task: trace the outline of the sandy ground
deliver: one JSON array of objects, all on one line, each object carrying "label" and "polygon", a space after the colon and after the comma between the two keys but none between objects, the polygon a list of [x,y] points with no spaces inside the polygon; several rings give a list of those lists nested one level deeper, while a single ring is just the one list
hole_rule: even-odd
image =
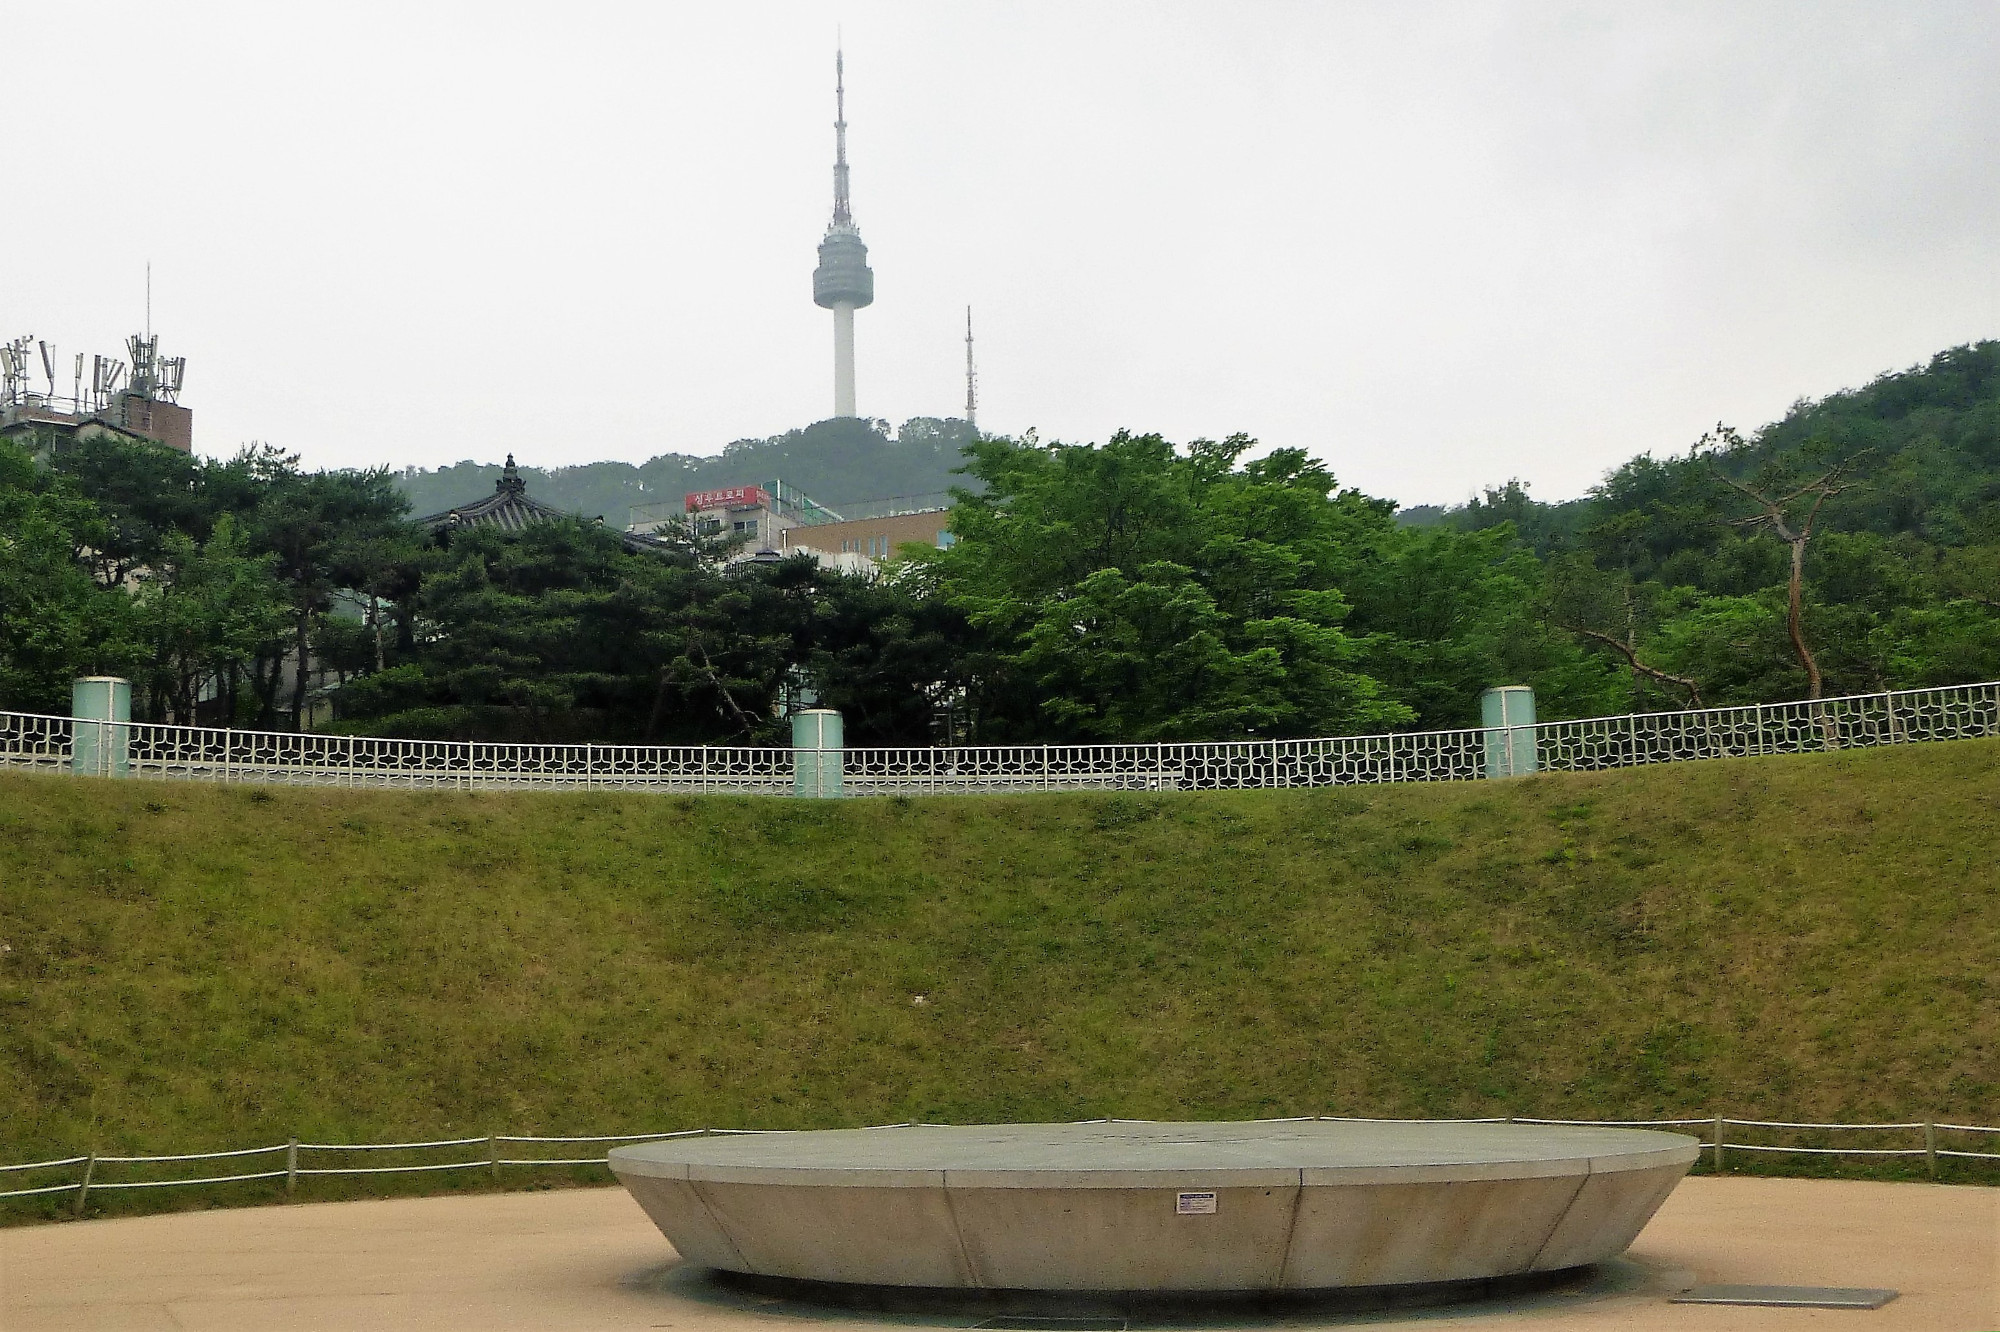
[{"label": "sandy ground", "polygon": [[[994,1310],[893,1316],[835,1311],[718,1287],[679,1267],[663,1239],[621,1189],[605,1189],[256,1208],[0,1230],[0,1328],[13,1332],[53,1329],[229,1329],[680,1329],[684,1332],[737,1332],[832,1320],[851,1330],[871,1325],[968,1327]],[[1471,1306],[1404,1313],[1298,1312],[1260,1318],[1236,1313],[1174,1318],[1175,1326],[1354,1326],[1437,1322],[1452,1328],[1673,1329],[1979,1330],[2000,1328],[2000,1189],[1855,1182],[1696,1178],[1685,1181],[1633,1247],[1619,1277],[1579,1288]],[[1786,1310],[1671,1305],[1668,1293],[1690,1282],[1894,1287],[1903,1295],[1879,1311]]]}]

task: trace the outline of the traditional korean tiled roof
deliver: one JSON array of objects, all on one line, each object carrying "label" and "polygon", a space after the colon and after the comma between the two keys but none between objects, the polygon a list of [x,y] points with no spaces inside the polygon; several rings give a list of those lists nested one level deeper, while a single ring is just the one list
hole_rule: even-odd
[{"label": "traditional korean tiled roof", "polygon": [[[579,517],[532,498],[526,494],[526,483],[519,473],[513,455],[509,454],[493,494],[482,499],[414,520],[434,532],[445,533],[465,527],[489,526],[512,532],[518,532],[538,523],[575,519]],[[617,533],[628,550],[656,552],[666,549],[666,544],[645,535],[621,531]]]}]

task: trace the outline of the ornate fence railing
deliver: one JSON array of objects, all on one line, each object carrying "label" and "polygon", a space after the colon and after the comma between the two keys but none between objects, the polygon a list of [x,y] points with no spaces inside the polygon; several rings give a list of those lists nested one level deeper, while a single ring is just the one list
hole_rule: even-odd
[{"label": "ornate fence railing", "polygon": [[[1814,752],[2000,734],[2000,683],[1982,683],[1829,699],[1547,722],[1532,725],[1278,741],[848,749],[841,754],[841,790],[850,795],[1082,790],[1198,790],[1464,780],[1538,770],[1587,771],[1693,759]],[[249,731],[0,712],[0,767],[202,781],[467,789],[592,788],[780,795],[795,792],[795,751],[787,748],[459,742]]]},{"label": "ornate fence railing", "polygon": [[[692,1129],[675,1131],[583,1136],[492,1135],[394,1143],[313,1143],[295,1139],[263,1147],[165,1155],[82,1155],[0,1166],[0,1202],[51,1196],[82,1216],[92,1193],[217,1186],[279,1180],[288,1195],[309,1178],[453,1172],[486,1172],[491,1183],[503,1183],[503,1171],[604,1166],[608,1146],[697,1135],[778,1132],[783,1130]],[[1948,1163],[2000,1163],[2000,1126],[1930,1121],[1851,1124],[1754,1120],[1717,1115],[1696,1118],[1599,1120],[1491,1117],[1454,1122],[1678,1129],[1704,1140],[1703,1163],[1716,1172],[1727,1170],[1727,1153],[1921,1161],[1929,1178],[1938,1179]],[[1294,1119],[1366,1119],[1328,1115]],[[873,1125],[884,1130],[912,1125]],[[572,1155],[585,1146],[592,1155]]]}]

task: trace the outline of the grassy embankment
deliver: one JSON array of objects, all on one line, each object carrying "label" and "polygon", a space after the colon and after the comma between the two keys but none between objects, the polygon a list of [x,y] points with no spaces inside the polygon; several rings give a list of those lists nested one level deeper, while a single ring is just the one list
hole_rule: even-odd
[{"label": "grassy embankment", "polygon": [[[1842,1120],[2000,1117],[2000,742],[1964,742],[1818,757],[1721,762],[1498,783],[1282,792],[797,802],[607,794],[417,794],[255,789],[0,775],[0,1162],[63,1155],[518,1132],[581,1133],[695,1126],[830,1126],[892,1121],[1354,1114],[1731,1115]],[[116,1207],[200,1204],[179,1193],[101,1197]],[[480,1186],[481,1176],[426,1176],[403,1187]]]}]

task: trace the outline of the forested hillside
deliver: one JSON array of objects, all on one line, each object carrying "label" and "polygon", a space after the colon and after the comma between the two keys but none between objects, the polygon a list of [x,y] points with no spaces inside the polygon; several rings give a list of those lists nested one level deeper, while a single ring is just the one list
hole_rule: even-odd
[{"label": "forested hillside", "polygon": [[1420,517],[1456,531],[1509,531],[1543,562],[1546,616],[1616,657],[1636,659],[1641,702],[1746,702],[1810,693],[1810,670],[1790,632],[1792,555],[1800,559],[1797,628],[1829,694],[2000,677],[2000,378],[2000,342],[1989,341],[1941,352],[1925,366],[1883,376],[1864,388],[1797,405],[1786,417],[1749,437],[1722,425],[1687,454],[1635,457],[1581,500],[1558,504],[1536,502],[1518,480],[1493,489],[1465,508]]},{"label": "forested hillside", "polygon": [[[562,466],[549,463],[576,447],[569,441],[552,441],[546,456],[521,455],[519,467],[533,496],[556,507],[623,527],[633,505],[678,501],[687,491],[781,480],[827,506],[885,497],[939,493],[964,480],[952,474],[960,464],[959,450],[971,437],[964,421],[914,417],[892,433],[886,421],[835,418],[770,438],[737,440],[712,457],[665,453],[638,464],[604,461]],[[490,494],[502,463],[465,461],[434,469],[409,468],[394,474],[394,481],[417,515],[435,513]]]}]

